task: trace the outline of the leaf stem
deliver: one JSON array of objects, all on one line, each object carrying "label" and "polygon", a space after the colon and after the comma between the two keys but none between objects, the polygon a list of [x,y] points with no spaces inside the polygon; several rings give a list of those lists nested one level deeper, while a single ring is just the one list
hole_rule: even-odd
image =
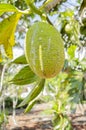
[{"label": "leaf stem", "polygon": [[21,10],[19,10],[18,9],[19,13],[26,14],[31,14],[31,10],[29,9],[27,9],[23,11]]}]

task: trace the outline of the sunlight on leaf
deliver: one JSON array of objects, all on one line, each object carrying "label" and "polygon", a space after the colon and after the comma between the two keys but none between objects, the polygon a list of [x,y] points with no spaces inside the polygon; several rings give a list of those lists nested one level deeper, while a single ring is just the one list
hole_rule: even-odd
[{"label": "sunlight on leaf", "polygon": [[71,45],[68,49],[68,53],[71,59],[73,59],[75,56],[75,51],[77,47],[76,45]]},{"label": "sunlight on leaf", "polygon": [[0,51],[0,62],[2,62],[2,55]]},{"label": "sunlight on leaf", "polygon": [[68,18],[72,18],[74,15],[74,11],[70,9],[68,9],[64,12],[61,12],[61,17],[66,18],[64,17]]},{"label": "sunlight on leaf", "polygon": [[2,3],[0,3],[0,12],[18,12],[18,9],[14,6],[10,4]]},{"label": "sunlight on leaf", "polygon": [[0,17],[3,13],[5,12],[0,12]]}]

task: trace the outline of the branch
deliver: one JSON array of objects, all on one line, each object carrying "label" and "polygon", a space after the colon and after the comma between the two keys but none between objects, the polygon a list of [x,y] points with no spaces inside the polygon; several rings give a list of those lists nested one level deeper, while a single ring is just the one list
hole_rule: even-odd
[{"label": "branch", "polygon": [[45,6],[45,11],[48,12],[57,5],[58,5],[64,0],[54,0],[50,2],[48,2],[50,3]]},{"label": "branch", "polygon": [[[45,15],[45,13],[48,13],[52,8],[55,7],[56,5],[59,5],[60,3],[65,0],[52,0],[52,1],[50,0],[48,2],[45,2],[45,4],[41,8],[38,9],[37,7],[35,7],[35,5],[33,4],[33,0],[32,1],[31,0],[25,0],[27,4],[29,6],[32,12],[36,13],[37,14],[40,15],[43,20],[45,21],[46,20],[51,24],[52,24],[48,17]],[[43,10],[45,11],[43,12]],[[46,12],[44,13],[44,12]]]},{"label": "branch", "polygon": [[84,9],[85,7],[86,9],[86,0],[83,0],[81,4],[81,6],[79,10],[80,15],[81,15]]}]

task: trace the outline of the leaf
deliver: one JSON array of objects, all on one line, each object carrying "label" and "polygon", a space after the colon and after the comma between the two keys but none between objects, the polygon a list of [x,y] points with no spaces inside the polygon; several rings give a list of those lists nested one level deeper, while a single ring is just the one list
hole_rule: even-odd
[{"label": "leaf", "polygon": [[25,56],[26,55],[21,55],[21,56],[13,60],[12,63],[19,64],[27,64],[27,62]]},{"label": "leaf", "polygon": [[15,42],[14,37],[14,35],[18,21],[22,14],[20,13],[15,13],[13,14],[7,18],[6,18],[1,22],[0,23],[0,44],[3,44],[5,51],[8,57],[11,58],[13,57],[12,46],[14,46]]},{"label": "leaf", "polygon": [[70,9],[68,9],[64,12],[61,12],[61,16],[65,18],[66,17],[72,18],[74,15],[74,11]]},{"label": "leaf", "polygon": [[0,12],[18,12],[19,10],[14,6],[13,5],[4,3],[0,3]]},{"label": "leaf", "polygon": [[75,51],[77,47],[76,45],[71,45],[68,49],[68,53],[71,59],[73,59],[75,56]]},{"label": "leaf", "polygon": [[10,44],[5,44],[4,47],[6,53],[9,58],[12,59],[13,58],[13,54],[12,47]]},{"label": "leaf", "polygon": [[36,100],[34,101],[29,104],[28,105],[25,110],[25,113],[29,112],[32,108],[36,102]]},{"label": "leaf", "polygon": [[0,12],[0,17],[3,13],[5,12]]},{"label": "leaf", "polygon": [[23,103],[22,101],[18,107],[24,106],[25,105],[29,103],[37,97],[43,89],[44,88],[45,80],[46,79],[41,79],[41,81],[34,87],[36,88],[33,88],[29,95],[23,100]]},{"label": "leaf", "polygon": [[2,62],[2,55],[0,50],[0,62]]},{"label": "leaf", "polygon": [[29,66],[26,66],[22,68],[14,77],[10,82],[16,85],[23,85],[30,84],[38,80],[38,76],[36,76],[30,68]]}]

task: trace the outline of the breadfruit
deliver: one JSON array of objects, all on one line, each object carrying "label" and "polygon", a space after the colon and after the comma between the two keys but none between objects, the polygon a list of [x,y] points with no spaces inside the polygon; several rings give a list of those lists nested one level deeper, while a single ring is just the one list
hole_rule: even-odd
[{"label": "breadfruit", "polygon": [[63,41],[61,37],[59,32],[55,29],[55,27],[45,22],[37,22],[31,26],[28,30],[26,35],[25,48],[25,53],[26,59],[29,65],[35,74],[42,78],[51,78],[57,75],[61,70],[63,66],[64,62],[64,48]]}]

